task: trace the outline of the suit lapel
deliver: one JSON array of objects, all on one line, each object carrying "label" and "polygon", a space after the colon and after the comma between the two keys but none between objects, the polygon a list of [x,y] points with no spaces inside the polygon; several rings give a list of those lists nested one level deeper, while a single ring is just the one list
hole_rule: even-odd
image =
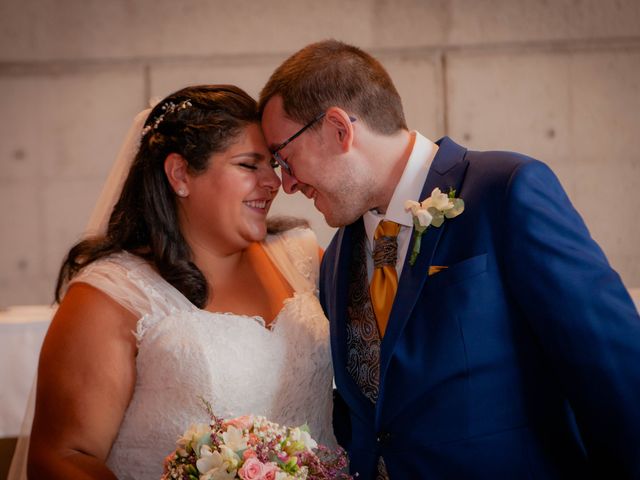
[{"label": "suit lapel", "polygon": [[[450,220],[446,220],[440,228],[430,227],[424,232],[421,242],[421,250],[414,265],[409,265],[410,251],[413,246],[415,230],[412,234],[397,292],[386,333],[381,346],[380,371],[380,386],[378,402],[381,406],[384,393],[384,380],[392,354],[396,345],[421,293],[428,275],[428,270],[439,241]],[[421,193],[420,201],[429,196],[434,188],[438,187],[444,192],[448,192],[449,187],[454,187],[459,193],[468,162],[464,158],[466,149],[458,145],[446,136],[437,142],[439,149],[433,161]]]}]

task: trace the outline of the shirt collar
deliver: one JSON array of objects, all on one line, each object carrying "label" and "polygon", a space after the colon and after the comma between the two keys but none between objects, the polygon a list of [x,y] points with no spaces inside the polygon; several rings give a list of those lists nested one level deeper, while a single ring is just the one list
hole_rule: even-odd
[{"label": "shirt collar", "polygon": [[381,220],[390,220],[407,227],[413,227],[413,219],[411,213],[405,210],[404,206],[405,200],[413,200],[418,201],[430,167],[439,147],[433,142],[416,131],[412,131],[411,135],[415,138],[412,150],[401,177],[395,189],[385,215],[371,210],[362,215],[369,244],[373,249],[373,239],[376,228]]}]

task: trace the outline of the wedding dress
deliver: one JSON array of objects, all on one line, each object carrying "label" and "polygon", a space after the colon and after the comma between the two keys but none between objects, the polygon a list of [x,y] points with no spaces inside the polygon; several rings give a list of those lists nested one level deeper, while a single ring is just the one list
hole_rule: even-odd
[{"label": "wedding dress", "polygon": [[107,460],[107,465],[119,479],[159,479],[162,472],[163,459],[175,449],[175,440],[193,423],[207,423],[209,419],[202,398],[210,402],[216,415],[226,418],[247,414],[263,415],[275,422],[291,426],[307,423],[317,441],[331,447],[335,446],[331,423],[332,407],[332,373],[327,322],[316,296],[316,282],[318,274],[318,252],[314,234],[310,230],[299,228],[265,239],[263,248],[295,290],[294,296],[286,302],[269,330],[261,318],[227,313],[212,313],[197,308],[139,257],[123,252],[95,262],[83,270],[71,283],[84,282],[96,287],[138,316],[136,335],[138,347],[136,363],[137,379],[133,395]]}]

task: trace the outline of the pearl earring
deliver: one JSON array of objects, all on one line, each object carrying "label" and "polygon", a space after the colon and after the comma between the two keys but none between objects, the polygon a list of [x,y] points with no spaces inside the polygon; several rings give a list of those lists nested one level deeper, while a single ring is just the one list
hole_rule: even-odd
[{"label": "pearl earring", "polygon": [[187,192],[185,188],[184,187],[180,187],[177,191],[177,195],[181,197],[185,197],[187,196]]}]

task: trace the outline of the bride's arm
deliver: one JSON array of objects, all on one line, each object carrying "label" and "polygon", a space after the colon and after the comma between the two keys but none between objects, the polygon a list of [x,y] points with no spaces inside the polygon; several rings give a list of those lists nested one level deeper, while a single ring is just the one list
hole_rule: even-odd
[{"label": "bride's arm", "polygon": [[117,478],[104,465],[133,392],[136,374],[135,365],[136,346],[134,335],[136,320],[134,315],[102,292],[86,284],[78,283],[70,287],[53,320],[44,342],[40,358],[35,414],[30,445],[28,470],[30,478],[65,479],[112,479]]}]

